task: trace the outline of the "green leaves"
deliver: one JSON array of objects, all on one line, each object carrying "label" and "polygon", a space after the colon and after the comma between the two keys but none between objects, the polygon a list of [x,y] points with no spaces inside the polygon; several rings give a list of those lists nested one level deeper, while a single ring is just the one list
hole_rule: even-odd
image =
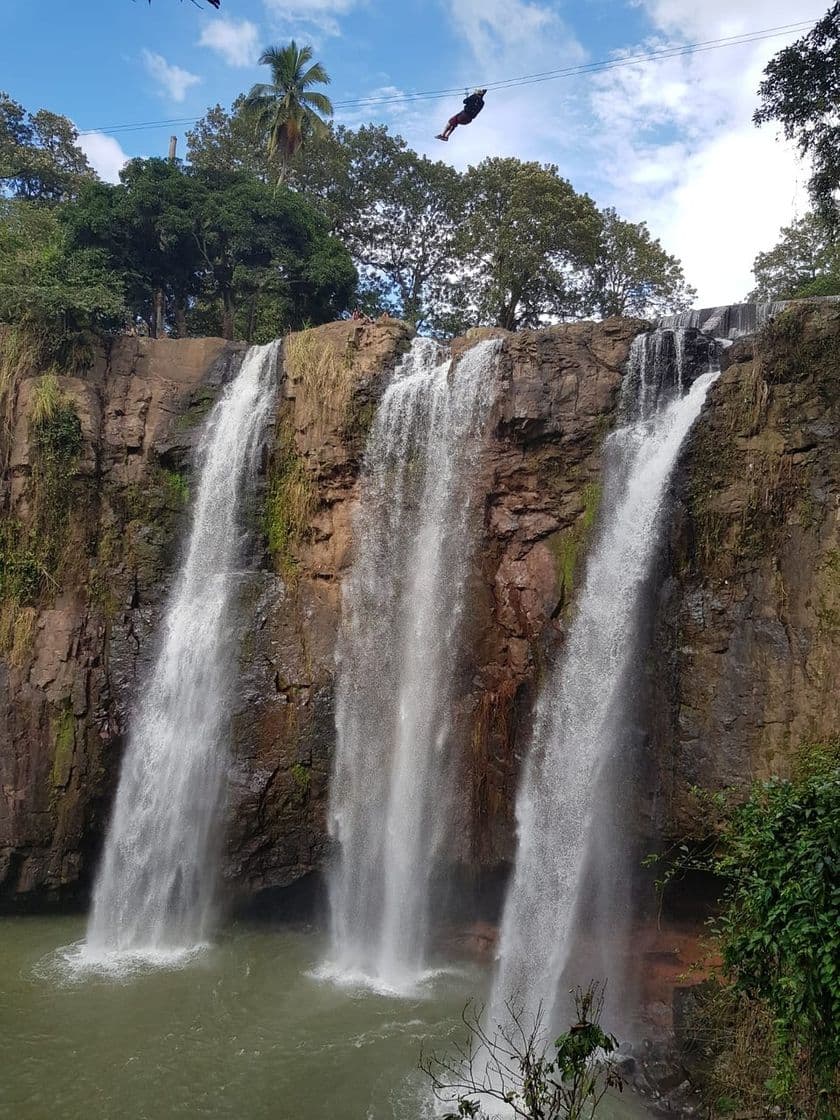
[{"label": "green leaves", "polygon": [[781,229],[778,243],[771,250],[757,254],[753,266],[756,288],[749,294],[749,300],[774,301],[822,295],[840,294],[840,245],[829,226],[817,213],[810,213]]},{"label": "green leaves", "polygon": [[826,221],[835,229],[840,218],[835,192],[840,185],[840,123],[836,109],[840,101],[840,2],[836,2],[808,34],[777,54],[766,67],[759,91],[761,105],[754,115],[755,124],[778,122],[789,139],[795,140],[802,155],[810,158],[812,169],[809,189],[816,207]]},{"label": "green leaves", "polygon": [[[701,845],[702,864],[723,882],[721,912],[712,926],[731,989],[768,1012],[772,1031],[772,1068],[769,1081],[774,1100],[789,1110],[784,1115],[820,1120],[839,1114],[840,1098],[837,1071],[840,1066],[840,740],[804,748],[795,775],[791,780],[775,778],[755,786],[745,804],[724,809],[719,799],[708,819],[715,825]],[[675,869],[697,866],[697,848],[680,845],[673,853]]]},{"label": "green leaves", "polygon": [[68,118],[43,109],[31,115],[5,92],[0,92],[0,192],[10,194],[14,197],[54,204],[74,197],[83,183],[97,178],[77,143],[78,133]]},{"label": "green leaves", "polygon": [[293,39],[284,46],[273,46],[265,49],[260,57],[260,64],[270,67],[272,82],[255,84],[243,103],[244,114],[253,121],[254,130],[265,145],[269,165],[275,168],[277,183],[285,179],[291,160],[308,138],[326,131],[326,118],[333,116],[333,107],[328,97],[321,92],[312,90],[312,86],[329,84],[331,78],[320,63],[309,64],[314,56],[311,46],[298,47]]}]

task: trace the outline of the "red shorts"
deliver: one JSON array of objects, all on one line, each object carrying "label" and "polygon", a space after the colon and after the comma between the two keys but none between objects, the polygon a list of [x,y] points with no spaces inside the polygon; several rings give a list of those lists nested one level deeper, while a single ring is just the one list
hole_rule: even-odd
[{"label": "red shorts", "polygon": [[470,124],[473,118],[466,111],[461,111],[449,119],[448,125],[453,128],[458,125],[465,125]]}]

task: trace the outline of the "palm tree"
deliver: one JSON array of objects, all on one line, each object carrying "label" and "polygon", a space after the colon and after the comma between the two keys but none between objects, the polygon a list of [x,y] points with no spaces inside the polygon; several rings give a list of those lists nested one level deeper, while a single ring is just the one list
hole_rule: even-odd
[{"label": "palm tree", "polygon": [[330,84],[330,76],[318,61],[310,64],[314,54],[310,45],[299,48],[293,39],[287,46],[266,48],[258,61],[271,68],[272,83],[259,83],[253,86],[245,101],[246,112],[252,114],[258,135],[267,137],[267,152],[269,163],[278,165],[277,183],[284,181],[291,159],[310,135],[326,131],[327,123],[323,118],[333,116],[333,105],[325,94],[311,89],[312,86]]}]

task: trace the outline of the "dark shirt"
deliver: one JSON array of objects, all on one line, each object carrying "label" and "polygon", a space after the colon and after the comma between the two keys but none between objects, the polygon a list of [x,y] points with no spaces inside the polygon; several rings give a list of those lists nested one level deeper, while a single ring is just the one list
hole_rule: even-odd
[{"label": "dark shirt", "polygon": [[472,118],[478,115],[484,106],[484,100],[481,95],[474,93],[464,99],[464,111]]}]

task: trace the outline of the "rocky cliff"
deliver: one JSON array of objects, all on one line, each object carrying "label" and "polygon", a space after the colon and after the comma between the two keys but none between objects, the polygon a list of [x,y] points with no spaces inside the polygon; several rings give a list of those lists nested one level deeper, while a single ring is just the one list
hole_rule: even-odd
[{"label": "rocky cliff", "polygon": [[[236,369],[241,348],[215,340],[174,342],[120,339],[80,376],[47,378],[49,392],[78,416],[81,429],[59,486],[44,423],[44,375],[25,370],[9,403],[4,457],[0,727],[0,893],[13,905],[81,897],[89,887],[132,705],[154,650],[154,633],[188,521],[190,474],[201,420],[221,385]],[[826,736],[836,724],[838,671],[838,387],[840,316],[830,309],[788,311],[755,344],[737,343],[683,459],[659,569],[648,680],[650,777],[639,817],[644,834],[691,827],[688,784],[740,783],[785,764],[802,738]],[[227,880],[246,896],[296,883],[322,864],[327,852],[325,808],[333,738],[334,643],[341,612],[341,577],[351,559],[352,521],[365,436],[383,385],[410,340],[407,327],[339,323],[291,337],[284,346],[276,415],[249,521],[252,559],[242,592],[238,706],[232,714],[233,761],[228,819]],[[616,320],[500,336],[500,389],[488,442],[474,481],[484,509],[470,587],[466,656],[459,667],[455,740],[464,765],[455,857],[465,868],[502,869],[513,851],[512,802],[534,696],[544,669],[560,648],[599,504],[602,443],[614,419],[623,366],[640,322]],[[45,493],[52,502],[54,548],[43,550]],[[33,554],[51,561],[31,586],[21,579]]]},{"label": "rocky cliff", "polygon": [[689,787],[717,790],[727,785],[743,789],[753,780],[787,772],[802,745],[834,738],[840,726],[840,306],[793,304],[753,338],[736,343],[724,356],[724,372],[710,394],[707,408],[690,438],[674,485],[675,497],[655,613],[652,701],[653,818],[659,830],[681,835],[698,831],[698,804]]}]

